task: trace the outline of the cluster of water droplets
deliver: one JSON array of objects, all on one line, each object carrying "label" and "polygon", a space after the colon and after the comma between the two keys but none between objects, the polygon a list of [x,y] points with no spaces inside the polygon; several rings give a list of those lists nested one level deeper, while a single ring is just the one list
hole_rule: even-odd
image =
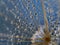
[{"label": "cluster of water droplets", "polygon": [[[30,42],[32,42],[26,39],[28,38],[30,38],[34,35],[32,34],[36,34],[35,33],[38,29],[39,25],[44,25],[44,17],[42,8],[41,1],[39,0],[0,0],[0,45],[26,45],[24,44],[29,45],[30,45]],[[49,23],[49,27],[51,34],[56,36],[51,36],[56,39],[55,37],[59,38],[60,34],[60,29],[58,27],[60,27],[59,24],[60,26],[60,23],[59,18],[60,20],[59,11],[60,13],[58,6],[57,1],[53,0],[52,1],[48,0],[49,1],[45,0],[44,2],[47,15],[47,18]],[[53,32],[51,32],[52,31],[53,29]],[[57,40],[59,40],[58,38]]]}]

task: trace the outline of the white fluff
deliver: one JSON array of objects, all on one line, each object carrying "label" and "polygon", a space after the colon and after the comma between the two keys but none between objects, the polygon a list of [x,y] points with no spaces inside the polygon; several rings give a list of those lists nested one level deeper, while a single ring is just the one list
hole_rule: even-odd
[{"label": "white fluff", "polygon": [[43,31],[43,27],[40,26],[40,31],[36,31],[35,34],[34,33],[31,39],[32,39],[32,43],[34,43],[36,39],[44,37],[43,36],[44,32]]}]

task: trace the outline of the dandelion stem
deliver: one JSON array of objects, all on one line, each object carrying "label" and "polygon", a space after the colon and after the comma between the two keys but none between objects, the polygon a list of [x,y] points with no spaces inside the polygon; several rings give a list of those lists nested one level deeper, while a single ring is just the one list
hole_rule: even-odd
[{"label": "dandelion stem", "polygon": [[44,31],[47,33],[49,33],[48,28],[48,21],[46,16],[46,12],[44,6],[43,0],[41,0],[42,7],[44,15],[44,17],[45,29]]}]

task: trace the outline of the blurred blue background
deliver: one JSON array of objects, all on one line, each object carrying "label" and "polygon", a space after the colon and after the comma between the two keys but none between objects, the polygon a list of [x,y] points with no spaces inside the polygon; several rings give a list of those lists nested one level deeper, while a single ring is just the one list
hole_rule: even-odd
[{"label": "blurred blue background", "polygon": [[[42,3],[41,0],[0,0],[0,45],[29,45],[32,43],[30,42],[17,42],[22,40],[27,41],[24,39],[22,39],[14,37],[15,36],[20,36],[26,38],[31,38],[32,36],[37,30],[40,24],[42,27],[44,24],[44,16],[42,7]],[[53,27],[54,30],[58,30],[57,29],[60,24],[60,16],[59,11],[60,13],[59,9],[60,10],[59,4],[59,0],[58,1],[56,0],[44,0],[44,5],[46,12],[49,25],[49,29],[50,31]]]}]

